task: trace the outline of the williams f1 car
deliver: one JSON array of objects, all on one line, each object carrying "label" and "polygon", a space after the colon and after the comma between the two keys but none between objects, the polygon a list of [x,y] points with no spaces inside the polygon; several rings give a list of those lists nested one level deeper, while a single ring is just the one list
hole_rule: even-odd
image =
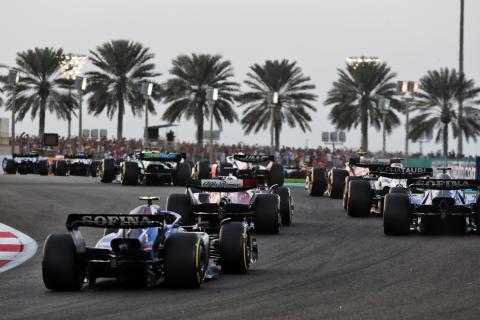
[{"label": "williams f1 car", "polygon": [[120,162],[117,166],[114,159],[103,159],[99,165],[98,172],[101,182],[108,183],[117,180],[123,185],[133,185],[142,184],[153,185],[164,184],[180,186],[185,186],[187,181],[191,176],[191,166],[186,160],[186,155],[183,153],[179,154],[175,153],[165,153],[147,150],[149,151],[138,151],[131,155],[124,161]]},{"label": "williams f1 car", "polygon": [[29,154],[13,154],[12,158],[6,160],[4,169],[5,173],[9,174],[13,174],[18,173],[23,175],[28,174],[33,174],[48,175],[49,169],[48,158],[39,156],[37,153],[31,153]]},{"label": "williams f1 car", "polygon": [[87,176],[96,177],[99,161],[93,160],[90,156],[83,153],[79,153],[70,155],[58,156],[52,161],[51,166],[51,171],[54,175],[59,176],[71,175],[72,176]]},{"label": "williams f1 car", "polygon": [[427,178],[408,179],[408,187],[401,192],[387,194],[385,198],[385,206],[383,218],[384,234],[389,235],[406,235],[412,231],[436,232],[443,229],[442,226],[449,227],[461,232],[470,231],[480,234],[480,204],[479,193],[480,181],[476,180],[453,179],[446,173],[447,169],[443,168],[444,173],[439,174],[435,179]]},{"label": "williams f1 car", "polygon": [[[208,275],[210,262],[220,265],[224,272],[247,272],[250,263],[257,257],[250,253],[256,249],[256,242],[249,237],[248,231],[242,223],[226,222],[221,226],[220,236],[210,236],[195,226],[181,227],[181,216],[174,212],[160,210],[159,206],[151,204],[157,197],[141,197],[149,203],[138,207],[126,215],[90,214],[69,214],[66,225],[70,234],[52,234],[47,237],[43,250],[42,271],[44,284],[48,289],[60,291],[69,290],[79,290],[87,280],[89,286],[94,286],[98,278],[115,278],[129,286],[140,287],[153,286],[163,279],[169,288],[198,288]],[[106,228],[105,235],[92,247],[87,246],[78,227]]]}]

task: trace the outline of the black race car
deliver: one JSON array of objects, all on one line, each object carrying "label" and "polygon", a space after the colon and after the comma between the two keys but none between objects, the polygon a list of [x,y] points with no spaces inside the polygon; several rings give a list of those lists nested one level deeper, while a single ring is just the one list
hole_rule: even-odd
[{"label": "black race car", "polygon": [[37,153],[32,152],[28,154],[13,154],[11,159],[6,159],[4,169],[5,173],[9,174],[13,174],[18,173],[23,175],[28,174],[33,174],[48,175],[49,169],[48,158],[39,156]]}]

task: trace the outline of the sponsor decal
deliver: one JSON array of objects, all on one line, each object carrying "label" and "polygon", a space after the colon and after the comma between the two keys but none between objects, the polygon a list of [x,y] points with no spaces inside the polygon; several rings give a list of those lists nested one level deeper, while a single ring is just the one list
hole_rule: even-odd
[{"label": "sponsor decal", "polygon": [[266,155],[236,155],[235,154],[234,159],[241,161],[250,162],[261,162],[270,161],[272,158],[272,156]]},{"label": "sponsor decal", "polygon": [[177,158],[177,154],[175,153],[142,153],[142,157],[145,159],[168,159],[168,160]]},{"label": "sponsor decal", "polygon": [[380,173],[381,172],[389,173],[404,174],[417,174],[430,173],[433,171],[429,168],[409,167],[403,168],[386,166],[386,167],[379,168]]},{"label": "sponsor decal", "polygon": [[429,188],[438,188],[443,189],[441,188],[450,189],[466,189],[472,186],[471,182],[467,180],[432,180],[426,179],[424,180],[416,180],[415,179],[414,184],[420,187]]},{"label": "sponsor decal", "polygon": [[202,187],[209,188],[220,188],[224,189],[235,188],[239,188],[243,187],[243,180],[223,180],[207,179],[203,179],[205,180],[201,180],[200,186]]},{"label": "sponsor decal", "polygon": [[148,217],[144,216],[128,215],[130,216],[97,216],[99,215],[93,216],[85,215],[81,217],[80,223],[85,226],[126,226],[124,227],[133,226],[141,226],[146,225],[144,226],[150,225],[151,221]]}]

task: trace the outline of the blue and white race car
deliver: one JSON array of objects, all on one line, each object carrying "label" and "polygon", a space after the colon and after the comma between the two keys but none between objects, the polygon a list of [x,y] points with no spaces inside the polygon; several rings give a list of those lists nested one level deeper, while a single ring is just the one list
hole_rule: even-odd
[{"label": "blue and white race car", "polygon": [[[215,265],[221,266],[223,271],[242,272],[254,259],[249,252],[245,252],[245,234],[235,231],[239,228],[231,228],[236,222],[226,222],[221,228],[228,228],[230,232],[223,232],[223,238],[211,237],[198,226],[181,226],[181,216],[174,212],[161,210],[159,206],[151,204],[158,197],[141,197],[149,202],[134,209],[128,215],[92,214],[69,214],[66,225],[70,234],[52,234],[47,237],[43,250],[42,271],[44,284],[48,289],[57,291],[79,290],[86,281],[90,286],[94,286],[97,278],[116,278],[128,286],[141,287],[152,286],[164,279],[168,288],[199,288],[206,278],[215,276]],[[79,230],[81,226],[86,227],[105,228],[105,235],[92,247],[87,246]]]},{"label": "blue and white race car", "polygon": [[450,168],[438,168],[442,171],[435,179],[429,178],[416,178],[407,180],[408,187],[402,190],[398,188],[395,193],[390,192],[385,197],[383,224],[385,235],[406,235],[411,231],[418,231],[435,232],[440,226],[454,227],[455,230],[480,233],[480,204],[479,193],[480,181],[463,179],[453,179],[447,172]]},{"label": "blue and white race car", "polygon": [[18,173],[23,175],[28,174],[33,174],[48,175],[49,171],[49,166],[47,158],[39,155],[38,153],[32,152],[28,154],[13,154],[11,159],[6,159],[3,168],[4,172],[8,174],[14,174]]}]

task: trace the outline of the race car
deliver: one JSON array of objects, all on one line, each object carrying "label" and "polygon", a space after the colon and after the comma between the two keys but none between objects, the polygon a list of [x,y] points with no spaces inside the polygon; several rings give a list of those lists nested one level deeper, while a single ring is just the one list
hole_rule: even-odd
[{"label": "race car", "polygon": [[[223,272],[239,273],[246,272],[256,257],[250,253],[256,250],[256,241],[250,237],[249,233],[242,222],[225,222],[221,227],[220,233],[221,237],[209,235],[197,226],[182,227],[181,216],[174,212],[161,210],[159,206],[152,203],[159,198],[150,196],[139,198],[149,202],[134,209],[128,214],[69,214],[66,224],[69,234],[52,234],[47,237],[43,250],[42,269],[43,282],[48,289],[57,291],[78,290],[84,285],[85,279],[92,288],[99,278],[116,278],[126,285],[134,287],[146,287],[153,286],[164,280],[168,288],[199,288],[206,277],[215,276],[216,265],[221,266]],[[79,227],[105,228],[105,235],[92,247],[87,246],[80,232]]]},{"label": "race car", "polygon": [[450,168],[439,168],[443,171],[435,179],[429,178],[420,178],[408,179],[408,187],[393,193],[393,188],[385,198],[385,206],[383,218],[384,234],[389,235],[407,235],[412,231],[416,231],[429,233],[438,231],[448,227],[461,232],[474,232],[480,235],[480,201],[479,196],[480,180],[453,179],[447,172]]},{"label": "race car", "polygon": [[61,156],[57,156],[51,163],[50,170],[54,175],[59,176],[71,175],[72,176],[87,176],[96,177],[99,161],[93,160],[90,156],[83,153],[76,153],[78,154],[73,154]]},{"label": "race car", "polygon": [[110,183],[116,179],[123,185],[131,185],[144,184],[148,185],[171,184],[178,186],[185,186],[187,181],[191,176],[191,166],[186,160],[186,153],[167,153],[149,150],[138,151],[130,155],[123,161],[116,165],[115,159],[105,159],[100,162],[98,172],[101,182],[106,183]]},{"label": "race car", "polygon": [[274,155],[256,155],[234,154],[236,155],[226,157],[227,162],[219,162],[210,166],[208,161],[201,161],[197,163],[196,170],[196,177],[203,179],[218,177],[233,176],[241,178],[246,176],[253,177],[258,180],[265,181],[269,186],[276,185],[282,186],[284,184],[285,172],[282,165],[274,162]]},{"label": "race car", "polygon": [[432,168],[407,167],[405,168],[399,163],[394,163],[390,165],[373,165],[370,163],[359,163],[356,165],[363,166],[369,169],[368,174],[353,180],[349,180],[348,193],[346,203],[347,214],[352,217],[362,217],[370,215],[372,213],[383,214],[384,208],[384,196],[389,193],[402,192],[407,186],[407,179],[431,176],[433,172]]},{"label": "race car", "polygon": [[179,212],[184,220],[192,224],[205,224],[209,231],[216,232],[224,221],[238,221],[246,222],[248,227],[259,233],[273,234],[278,233],[280,224],[287,225],[291,223],[292,213],[293,208],[283,208],[282,205],[290,205],[291,199],[288,188],[275,186],[271,188],[260,186],[258,180],[251,178],[239,179],[233,176],[208,179],[200,179],[188,181],[186,194],[171,194],[167,201],[167,210]]},{"label": "race car", "polygon": [[33,152],[28,154],[13,154],[11,159],[6,160],[4,168],[4,172],[8,174],[14,174],[18,173],[23,175],[28,174],[33,174],[48,175],[49,169],[48,158],[40,156],[37,153]]}]

